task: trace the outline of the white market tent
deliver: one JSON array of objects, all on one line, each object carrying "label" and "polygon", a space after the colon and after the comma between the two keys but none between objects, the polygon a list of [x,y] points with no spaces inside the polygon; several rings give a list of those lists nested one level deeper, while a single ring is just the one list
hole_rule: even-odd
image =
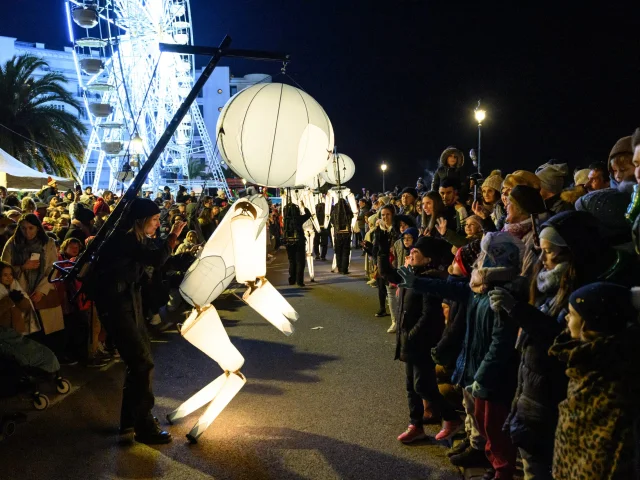
[{"label": "white market tent", "polygon": [[[40,172],[27,166],[0,148],[0,186],[4,186],[9,189],[34,189],[38,190],[47,184],[47,179],[50,175],[46,173]],[[73,188],[74,180],[51,175],[51,177],[57,181],[59,189],[66,188]]]}]

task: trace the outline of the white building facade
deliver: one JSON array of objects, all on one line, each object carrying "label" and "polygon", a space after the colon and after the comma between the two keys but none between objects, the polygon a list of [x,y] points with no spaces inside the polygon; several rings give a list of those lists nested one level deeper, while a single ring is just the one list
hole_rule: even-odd
[{"label": "white building facade", "polygon": [[[91,125],[88,114],[84,106],[83,95],[96,95],[89,92],[85,92],[79,87],[76,68],[73,57],[73,50],[70,46],[60,50],[46,48],[45,43],[34,43],[19,41],[15,38],[0,36],[0,62],[3,63],[15,56],[30,54],[41,58],[48,63],[48,70],[37,70],[34,76],[38,77],[50,72],[56,72],[61,74],[67,79],[66,88],[77,100],[81,106],[79,110],[72,109],[72,113],[78,116],[87,129],[86,142],[91,131]],[[215,131],[219,113],[231,96],[244,89],[257,83],[271,83],[271,76],[263,74],[251,74],[243,77],[235,78],[230,74],[229,67],[218,66],[210,77],[197,99],[209,135],[215,144],[216,138]],[[92,185],[96,174],[96,159],[90,159],[82,182],[83,186]],[[99,183],[99,189],[107,189],[109,185],[109,172],[104,168]],[[205,159],[204,153],[194,155],[194,160],[199,159],[204,165]],[[193,140],[196,147],[201,145],[200,139],[197,135]],[[58,108],[64,109],[70,107],[61,104]],[[91,77],[81,72],[82,76]]]}]

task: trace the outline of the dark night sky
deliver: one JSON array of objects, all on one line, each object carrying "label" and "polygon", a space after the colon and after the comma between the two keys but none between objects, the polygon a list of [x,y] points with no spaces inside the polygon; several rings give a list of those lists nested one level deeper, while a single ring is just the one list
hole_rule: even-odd
[{"label": "dark night sky", "polygon": [[[434,167],[441,151],[452,143],[467,152],[478,140],[472,111],[479,97],[489,114],[483,128],[483,171],[498,167],[507,172],[520,168],[532,169],[553,157],[569,162],[571,167],[584,166],[590,161],[605,159],[616,140],[640,125],[640,42],[636,23],[640,17],[640,3],[598,2],[600,7],[586,11],[584,2],[540,1],[524,7],[518,2],[477,2],[398,0],[384,3],[360,0],[191,0],[196,44],[217,45],[227,32],[234,38],[233,47],[281,51],[293,56],[288,72],[323,105],[333,123],[339,150],[353,157],[358,171],[351,188],[363,186],[380,187],[379,163],[385,159],[390,165],[387,184],[413,183],[425,167]],[[26,41],[39,41],[60,47],[67,44],[63,0],[14,0],[4,5],[0,35],[13,36]],[[279,64],[227,60],[235,76],[253,72],[279,73]]]}]

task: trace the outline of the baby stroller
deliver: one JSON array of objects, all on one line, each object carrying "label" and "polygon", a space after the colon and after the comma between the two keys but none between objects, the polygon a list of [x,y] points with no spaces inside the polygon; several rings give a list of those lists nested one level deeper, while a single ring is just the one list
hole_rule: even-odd
[{"label": "baby stroller", "polygon": [[60,366],[54,353],[45,346],[22,335],[10,328],[0,328],[0,376],[4,381],[0,385],[7,395],[11,395],[25,391],[29,391],[35,410],[45,410],[49,405],[49,398],[41,392],[39,387],[42,382],[53,380],[57,393],[66,394],[71,390],[71,383],[59,374]]}]

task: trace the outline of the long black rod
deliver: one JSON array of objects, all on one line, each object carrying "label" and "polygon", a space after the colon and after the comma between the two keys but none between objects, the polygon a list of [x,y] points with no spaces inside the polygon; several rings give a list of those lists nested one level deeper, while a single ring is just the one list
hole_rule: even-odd
[{"label": "long black rod", "polygon": [[271,52],[256,50],[234,49],[230,49],[223,47],[195,46],[159,43],[159,48],[161,52],[195,55],[200,55],[213,56],[221,52],[223,57],[236,57],[256,60],[275,61],[282,61],[284,62],[289,60],[289,55]]},{"label": "long black rod", "polygon": [[212,73],[223,54],[224,49],[228,47],[232,39],[227,34],[215,52],[188,95],[176,112],[166,129],[149,155],[146,161],[119,202],[114,210],[105,222],[64,279],[69,281],[82,277],[81,273],[85,265],[92,260],[97,260],[101,248],[117,230],[121,221],[125,218],[130,206],[149,174],[185,116],[202,88]]}]

